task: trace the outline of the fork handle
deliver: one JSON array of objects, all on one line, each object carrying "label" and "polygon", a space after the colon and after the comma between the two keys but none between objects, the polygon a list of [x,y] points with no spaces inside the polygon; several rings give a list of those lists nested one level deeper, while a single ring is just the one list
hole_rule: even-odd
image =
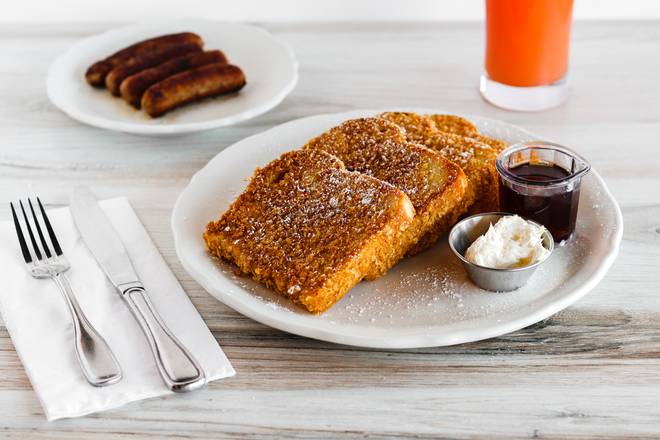
[{"label": "fork handle", "polygon": [[105,340],[95,329],[89,321],[78,303],[67,278],[64,274],[59,274],[52,277],[65,299],[71,314],[74,329],[75,349],[80,366],[87,381],[93,386],[100,387],[109,385],[118,382],[122,376],[122,371],[113,353]]},{"label": "fork handle", "polygon": [[122,295],[140,326],[149,343],[153,353],[156,365],[163,380],[171,391],[178,392],[185,392],[193,390],[205,385],[205,375],[200,365],[193,356],[168,328],[152,304],[146,291],[143,286],[136,283],[136,285],[125,290]]}]

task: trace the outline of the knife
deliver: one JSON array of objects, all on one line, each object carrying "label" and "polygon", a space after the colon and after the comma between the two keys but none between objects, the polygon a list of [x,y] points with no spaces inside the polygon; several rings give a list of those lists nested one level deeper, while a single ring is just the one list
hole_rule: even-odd
[{"label": "knife", "polygon": [[174,392],[184,392],[199,388],[205,384],[205,376],[198,362],[168,328],[152,303],[146,290],[135,271],[121,239],[91,193],[87,188],[76,188],[71,198],[70,208],[72,216],[82,238],[110,281],[115,286],[140,326],[149,343],[159,372],[166,385]]}]

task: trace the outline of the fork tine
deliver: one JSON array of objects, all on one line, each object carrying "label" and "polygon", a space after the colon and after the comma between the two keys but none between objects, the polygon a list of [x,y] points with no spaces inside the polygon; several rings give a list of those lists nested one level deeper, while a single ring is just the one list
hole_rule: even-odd
[{"label": "fork tine", "polygon": [[38,260],[42,260],[42,256],[38,246],[31,228],[30,223],[27,217],[22,201],[18,200],[22,211],[23,216],[33,248]]},{"label": "fork tine", "polygon": [[48,259],[52,257],[51,253],[48,245],[43,234],[39,221],[32,204],[31,199],[28,198],[28,202],[34,223],[36,227],[38,235],[44,251]]},{"label": "fork tine", "polygon": [[18,219],[13,203],[10,202],[11,209],[15,227],[17,234],[22,253],[23,256],[26,263],[32,263],[32,257],[30,253]]},{"label": "fork tine", "polygon": [[62,255],[62,251],[55,234],[48,217],[44,208],[38,196],[37,198],[38,204],[40,208],[42,216],[44,220],[48,234],[53,245],[56,255],[60,256]]}]

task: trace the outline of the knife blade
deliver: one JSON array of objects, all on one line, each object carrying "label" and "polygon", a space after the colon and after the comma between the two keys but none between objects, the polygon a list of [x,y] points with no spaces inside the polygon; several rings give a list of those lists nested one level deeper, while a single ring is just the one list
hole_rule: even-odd
[{"label": "knife blade", "polygon": [[140,281],[118,234],[106,216],[89,190],[77,188],[72,195],[70,206],[71,213],[79,232],[85,243],[107,276],[115,287],[126,285]]},{"label": "knife blade", "polygon": [[73,219],[83,240],[103,271],[125,301],[141,328],[151,347],[158,370],[165,383],[172,391],[181,392],[193,390],[205,384],[205,376],[198,362],[179,340],[174,336],[158,313],[137,274],[119,235],[89,190],[85,188],[76,188],[72,194],[70,208]]}]

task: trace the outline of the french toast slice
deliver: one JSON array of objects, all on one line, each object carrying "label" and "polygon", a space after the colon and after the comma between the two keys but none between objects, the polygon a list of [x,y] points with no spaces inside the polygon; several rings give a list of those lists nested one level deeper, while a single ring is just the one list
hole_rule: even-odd
[{"label": "french toast slice", "polygon": [[456,115],[442,114],[433,114],[429,116],[434,122],[439,131],[467,137],[488,145],[498,154],[508,146],[504,141],[481,134],[475,124],[467,119]]},{"label": "french toast slice", "polygon": [[423,146],[407,141],[405,133],[398,125],[381,118],[362,118],[347,121],[331,129],[311,140],[303,147],[308,150],[320,150],[328,152],[342,160],[348,169],[363,173],[394,185],[408,195],[415,209],[415,216],[402,241],[398,251],[401,257],[418,253],[433,244],[447,229],[447,215],[453,212],[462,202],[468,181],[460,167],[446,159],[439,154]]},{"label": "french toast slice", "polygon": [[356,172],[347,171],[339,159],[323,151],[299,150],[286,153],[257,171],[245,190],[219,219],[208,224],[203,236],[209,251],[214,255],[234,263],[242,272],[314,313],[320,313],[330,308],[363,278],[374,278],[386,272],[399,259],[398,250],[402,237],[414,218],[414,209],[409,199],[402,191],[387,183]]},{"label": "french toast slice", "polygon": [[464,211],[468,214],[472,214],[495,211],[499,211],[499,188],[498,175],[495,165],[495,161],[499,153],[490,146],[475,139],[451,133],[440,132],[426,138],[423,144],[441,154],[461,167],[468,178],[469,183],[468,194]]},{"label": "french toast slice", "polygon": [[467,137],[488,145],[498,154],[509,146],[507,143],[501,140],[484,135],[478,132],[477,126],[472,122],[465,118],[456,115],[442,114],[427,115],[434,121],[436,127],[439,131]]},{"label": "french toast slice", "polygon": [[456,221],[463,213],[472,214],[482,212],[495,211],[499,210],[499,196],[498,177],[495,165],[496,156],[508,145],[502,141],[479,134],[475,125],[466,119],[455,115],[427,115],[405,112],[386,112],[380,116],[395,123],[404,129],[408,139],[422,144],[433,150],[437,151],[451,161],[459,165],[465,173],[469,182],[464,202],[453,215]]},{"label": "french toast slice", "polygon": [[446,114],[433,114],[429,116],[435,124],[437,130],[444,132],[451,133],[464,136],[473,137],[479,134],[477,127],[474,123],[465,118],[456,115]]},{"label": "french toast slice", "polygon": [[508,147],[507,143],[501,140],[481,134],[470,136],[470,137],[491,147],[498,154]]}]

